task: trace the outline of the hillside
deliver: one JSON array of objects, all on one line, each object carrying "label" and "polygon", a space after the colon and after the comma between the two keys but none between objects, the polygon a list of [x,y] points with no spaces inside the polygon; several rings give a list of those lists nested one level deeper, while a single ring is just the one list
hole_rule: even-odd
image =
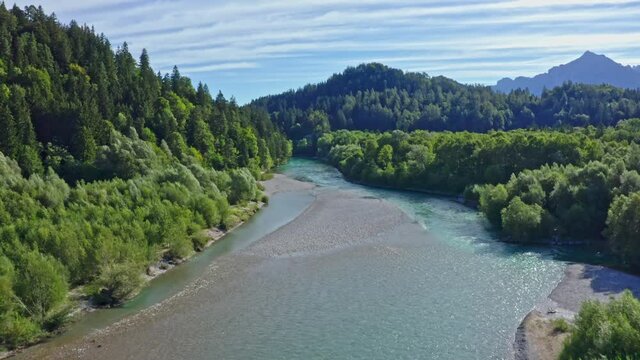
[{"label": "hillside", "polygon": [[525,77],[518,77],[514,79],[506,78],[500,80],[494,88],[497,91],[506,93],[516,89],[526,89],[539,96],[545,88],[550,89],[561,85],[567,82],[598,85],[604,84],[627,89],[640,89],[640,74],[639,67],[624,66],[603,55],[599,55],[589,51],[587,51],[579,58],[566,64],[557,66],[552,68],[546,73],[537,75],[531,78]]},{"label": "hillside", "polygon": [[0,2],[0,195],[0,348],[13,348],[36,341],[63,324],[70,309],[69,288],[95,304],[117,305],[135,293],[142,283],[145,270],[160,260],[178,262],[204,246],[209,240],[201,230],[214,227],[229,228],[254,211],[262,197],[256,179],[265,170],[286,160],[290,154],[290,143],[275,127],[265,112],[241,108],[220,94],[213,100],[206,85],[200,84],[196,88],[175,67],[171,75],[155,74],[145,50],[137,62],[125,43],[114,53],[106,37],[74,22],[67,26],[35,7],[8,9]]},{"label": "hillside", "polygon": [[372,63],[349,68],[342,73],[331,76],[326,82],[308,85],[300,89],[258,99],[250,105],[269,111],[274,122],[298,143],[297,150],[302,152],[317,139],[317,135],[327,130],[347,129],[384,131],[397,129],[404,130],[420,129],[438,131],[446,130],[482,132],[516,128],[599,125],[612,125],[624,119],[640,116],[640,92],[610,87],[576,84],[565,84],[544,93],[539,97],[521,89],[507,94],[496,93],[486,86],[465,85],[444,77],[431,77],[426,74],[405,72],[380,64]]}]

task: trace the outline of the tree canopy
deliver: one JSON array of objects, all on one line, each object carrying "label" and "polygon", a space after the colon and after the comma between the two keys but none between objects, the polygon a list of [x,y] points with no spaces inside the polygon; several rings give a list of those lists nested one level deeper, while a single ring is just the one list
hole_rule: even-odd
[{"label": "tree canopy", "polygon": [[[567,127],[592,125],[597,126],[612,126],[622,120],[640,116],[640,91],[619,89],[609,86],[598,86],[568,83],[556,88],[544,91],[539,98],[526,91],[517,90],[507,94],[495,93],[489,86],[465,85],[442,76],[431,77],[424,73],[404,72],[375,62],[347,68],[343,73],[333,75],[325,82],[309,85],[277,95],[271,95],[255,100],[251,106],[267,110],[276,124],[281,128],[296,142],[313,143],[329,128],[334,131],[342,129],[384,131],[398,130],[461,131],[482,132],[523,128]],[[298,152],[309,153],[309,147],[296,147]]]},{"label": "tree canopy", "polygon": [[135,292],[146,267],[162,258],[183,258],[202,246],[201,229],[231,226],[262,197],[256,181],[262,171],[284,162],[291,155],[291,144],[271,121],[267,112],[252,108],[242,108],[219,93],[214,100],[205,84],[195,86],[175,68],[171,74],[154,73],[146,49],[136,60],[125,42],[114,51],[105,36],[75,22],[65,26],[36,6],[7,8],[0,3],[0,142],[0,346],[15,347],[31,342],[60,325],[68,310],[68,289],[80,286],[94,303],[117,304]]}]

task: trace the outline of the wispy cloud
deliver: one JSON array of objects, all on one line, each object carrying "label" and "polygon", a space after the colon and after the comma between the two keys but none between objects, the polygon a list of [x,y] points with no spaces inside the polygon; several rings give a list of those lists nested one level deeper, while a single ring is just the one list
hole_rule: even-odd
[{"label": "wispy cloud", "polygon": [[[504,76],[531,75],[558,63],[571,60],[587,49],[619,56],[619,61],[637,64],[640,59],[640,1],[624,0],[452,0],[401,0],[390,2],[386,0],[235,0],[145,0],[141,1],[125,0],[40,0],[46,11],[55,12],[62,21],[72,20],[94,25],[97,31],[105,33],[115,45],[127,40],[132,51],[150,50],[153,65],[160,70],[169,71],[174,64],[180,65],[182,73],[213,84],[226,92],[233,92],[242,103],[253,97],[320,80],[346,66],[368,61],[379,61],[405,69],[445,75],[464,82],[491,83]],[[26,5],[29,0],[18,0],[19,5]]]},{"label": "wispy cloud", "polygon": [[258,67],[258,63],[244,62],[232,62],[230,63],[217,63],[199,66],[187,66],[182,68],[182,71],[190,73],[195,73],[215,71],[225,70],[246,69],[254,68]]}]

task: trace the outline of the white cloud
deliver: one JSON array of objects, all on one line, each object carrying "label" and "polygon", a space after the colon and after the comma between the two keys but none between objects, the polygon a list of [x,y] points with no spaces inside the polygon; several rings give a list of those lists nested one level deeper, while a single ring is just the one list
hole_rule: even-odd
[{"label": "white cloud", "polygon": [[[175,63],[186,73],[204,77],[207,73],[226,74],[249,71],[254,82],[268,82],[276,74],[297,73],[296,78],[311,74],[331,73],[346,65],[375,60],[404,68],[448,75],[463,81],[494,80],[503,76],[526,75],[545,70],[562,59],[566,62],[587,49],[621,55],[619,61],[637,63],[640,56],[640,24],[636,20],[640,15],[640,4],[629,0],[486,0],[472,0],[453,3],[443,0],[298,0],[251,1],[163,0],[88,0],[81,2],[70,0],[40,0],[47,11],[53,11],[65,22],[75,17],[80,23],[93,24],[98,32],[103,32],[116,44],[127,40],[133,53],[148,48],[154,67],[167,72]],[[23,6],[29,0],[18,0]]]},{"label": "white cloud", "polygon": [[258,67],[258,63],[246,62],[231,62],[227,63],[217,63],[205,65],[197,66],[189,66],[183,67],[181,71],[185,73],[191,73],[208,72],[224,70],[245,69],[255,68]]}]

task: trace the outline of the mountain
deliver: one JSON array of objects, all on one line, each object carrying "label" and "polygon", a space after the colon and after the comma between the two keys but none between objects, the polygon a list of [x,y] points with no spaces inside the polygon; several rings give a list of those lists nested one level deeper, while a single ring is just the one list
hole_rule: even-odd
[{"label": "mountain", "polygon": [[527,77],[518,77],[514,79],[506,78],[499,81],[493,88],[499,92],[507,93],[515,89],[528,89],[533,93],[537,95],[541,94],[544,88],[550,89],[561,85],[566,82],[570,82],[596,85],[605,84],[628,89],[640,89],[640,66],[633,67],[620,64],[603,55],[599,55],[587,50],[581,57],[569,63],[551,68],[547,73],[537,75],[531,78]]}]

